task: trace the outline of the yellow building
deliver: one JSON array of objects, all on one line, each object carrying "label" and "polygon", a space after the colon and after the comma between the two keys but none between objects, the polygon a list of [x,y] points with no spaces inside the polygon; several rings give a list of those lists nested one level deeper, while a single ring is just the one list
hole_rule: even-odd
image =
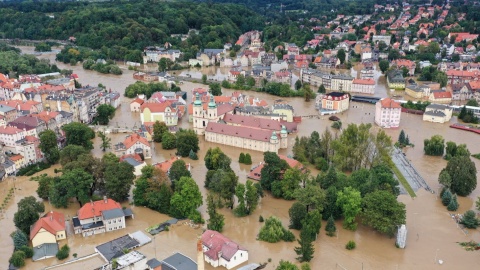
[{"label": "yellow building", "polygon": [[56,212],[51,211],[37,221],[32,227],[30,234],[30,239],[34,248],[40,245],[45,244],[56,244],[60,240],[66,239],[65,222],[64,216],[62,213]]},{"label": "yellow building", "polygon": [[293,122],[294,110],[292,106],[287,104],[276,104],[271,108],[273,109],[272,113],[275,114],[281,115],[283,120],[284,119],[288,122]]},{"label": "yellow building", "polygon": [[140,115],[142,124],[146,123],[159,121],[160,122],[164,122],[168,126],[176,126],[178,122],[178,117],[177,110],[170,105],[170,102],[166,101],[162,103],[146,103],[142,104],[140,109],[142,114]]},{"label": "yellow building", "polygon": [[18,154],[11,156],[8,158],[13,162],[15,163],[15,167],[18,169],[22,168],[25,164],[25,159],[22,155]]},{"label": "yellow building", "polygon": [[402,71],[398,70],[392,70],[387,73],[387,84],[390,89],[401,90],[405,89],[406,85],[405,84],[405,80],[403,76]]}]

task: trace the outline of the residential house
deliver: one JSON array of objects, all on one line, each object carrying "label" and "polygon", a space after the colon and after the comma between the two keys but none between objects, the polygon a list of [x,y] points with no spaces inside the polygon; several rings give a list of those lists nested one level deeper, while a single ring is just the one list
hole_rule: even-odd
[{"label": "residential house", "polygon": [[438,104],[431,104],[426,107],[425,112],[423,115],[423,121],[426,121],[438,123],[442,123],[449,122],[452,116],[452,112],[453,112],[452,108],[446,105]]},{"label": "residential house", "polygon": [[216,231],[211,230],[207,230],[203,233],[201,238],[205,261],[210,264],[214,267],[222,266],[228,269],[231,269],[247,261],[248,261],[248,252],[247,250],[231,240],[220,233]]},{"label": "residential house", "polygon": [[14,153],[24,156],[24,166],[36,163],[43,159],[43,155],[39,147],[40,141],[38,137],[30,136],[25,136],[23,139],[16,141],[14,147],[7,148]]},{"label": "residential house", "polygon": [[32,243],[34,254],[32,258],[35,261],[48,258],[54,257],[58,251],[58,241],[66,239],[66,231],[65,218],[62,213],[50,211],[42,217],[31,227],[30,234],[30,239]]},{"label": "residential house", "polygon": [[[169,159],[165,161],[157,163],[153,165],[154,167],[164,172],[168,175],[172,166],[174,162],[181,159],[181,158],[177,156],[174,156]],[[191,170],[191,166],[189,162],[186,166],[187,170],[189,171]]]},{"label": "residential house", "polygon": [[450,104],[452,101],[452,93],[448,91],[438,90],[434,90],[436,91],[431,91],[431,93],[429,97],[429,101],[433,103],[446,104]]},{"label": "residential house", "polygon": [[425,97],[429,97],[430,95],[431,88],[429,86],[425,85],[419,85],[415,83],[416,84],[410,84],[405,87],[405,92],[407,95],[417,99],[421,99]]},{"label": "residential house", "polygon": [[331,84],[330,88],[332,91],[351,92],[352,88],[353,77],[352,77],[348,75],[341,74],[337,74],[339,75],[332,75],[331,78]]},{"label": "residential house", "polygon": [[349,108],[349,95],[344,93],[338,92],[332,92],[323,96],[321,102],[321,110],[324,111],[333,111],[337,113],[339,113],[345,111]]},{"label": "residential house", "polygon": [[391,36],[389,35],[373,35],[372,40],[373,43],[376,44],[380,42],[384,42],[387,46],[390,46],[391,38]]},{"label": "residential house", "polygon": [[25,157],[20,154],[15,154],[10,156],[9,155],[9,159],[13,162],[15,163],[15,167],[18,169],[23,168],[25,164]]},{"label": "residential house", "polygon": [[465,101],[473,98],[473,92],[470,90],[468,86],[470,82],[466,84],[465,83],[457,84],[453,84],[448,86],[451,88],[452,96],[452,101]]},{"label": "residential house", "polygon": [[392,64],[396,66],[399,69],[407,68],[409,77],[410,76],[413,76],[415,72],[416,65],[414,61],[409,60],[405,59],[395,59],[397,60],[393,60]]},{"label": "residential house", "polygon": [[25,138],[26,134],[26,132],[22,129],[20,129],[14,126],[0,126],[0,142],[2,142],[5,147],[10,147],[14,148],[16,144],[16,142],[21,140]]},{"label": "residential house", "polygon": [[383,128],[398,128],[400,124],[401,112],[401,108],[400,104],[392,99],[388,98],[383,98],[376,103],[375,112],[375,123]]},{"label": "residential house", "polygon": [[111,92],[105,95],[105,104],[111,105],[112,106],[116,109],[117,108],[121,105],[120,98],[120,94],[117,92]]},{"label": "residential house", "polygon": [[273,114],[277,114],[283,118],[281,119],[285,119],[286,122],[293,122],[294,110],[292,106],[288,104],[275,104],[273,105],[272,106],[272,112]]},{"label": "residential house", "polygon": [[479,35],[477,34],[471,34],[467,32],[450,32],[447,37],[450,40],[452,36],[455,36],[455,43],[461,42],[464,41],[469,42],[474,40],[478,38]]},{"label": "residential house", "polygon": [[215,65],[216,63],[221,61],[222,56],[225,52],[225,50],[223,49],[204,49],[204,50],[198,53],[196,59],[202,61],[203,65],[208,66]]},{"label": "residential house", "polygon": [[176,126],[178,122],[178,118],[177,110],[171,106],[171,102],[166,101],[162,103],[146,103],[142,104],[140,108],[141,112],[140,118],[142,124],[146,122],[154,122],[158,121],[163,122],[168,126]]},{"label": "residential house", "polygon": [[115,145],[115,151],[118,153],[116,154],[121,156],[131,154],[131,155],[136,154],[143,155],[143,159],[148,159],[152,157],[151,149],[150,145],[145,137],[140,136],[140,135],[136,133],[129,136],[122,142]]},{"label": "residential house", "polygon": [[[172,255],[164,259],[160,262],[158,262],[158,266],[160,266],[159,270],[197,270],[197,264],[194,260],[187,256],[182,254],[182,253],[177,252]],[[156,268],[151,268],[154,269]]]},{"label": "residential house", "polygon": [[122,206],[117,202],[104,196],[103,200],[93,201],[84,204],[78,211],[76,216],[72,218],[74,231],[75,234],[80,234],[84,237],[116,230],[122,229],[126,227],[125,218],[133,215],[130,209],[122,209]]},{"label": "residential house", "polygon": [[38,137],[40,133],[46,130],[47,128],[47,123],[43,120],[39,118],[30,115],[28,116],[21,116],[14,120],[8,123],[8,125],[15,127],[22,130],[25,130],[27,135]]},{"label": "residential house", "polygon": [[17,109],[14,107],[7,106],[0,103],[0,114],[2,119],[5,124],[2,125],[4,125],[7,123],[12,121],[17,118]]},{"label": "residential house", "polygon": [[[278,155],[279,158],[286,161],[290,167],[290,168],[294,168],[299,170],[303,172],[306,172],[307,168],[300,162],[296,160],[283,155]],[[253,167],[247,175],[247,178],[252,179],[258,181],[260,181],[261,177],[261,172],[265,164],[261,161],[259,164]]]},{"label": "residential house", "polygon": [[134,174],[135,176],[139,176],[143,173],[141,171],[146,165],[145,161],[143,161],[139,154],[128,154],[121,156],[119,159],[120,162],[126,162],[134,167]]},{"label": "residential house", "polygon": [[130,106],[131,113],[132,112],[140,112],[141,105],[144,103],[144,100],[139,98],[135,98],[135,99],[131,101]]},{"label": "residential house", "polygon": [[404,78],[401,70],[392,70],[388,72],[387,73],[387,84],[390,89],[401,90],[405,89],[405,80]]}]

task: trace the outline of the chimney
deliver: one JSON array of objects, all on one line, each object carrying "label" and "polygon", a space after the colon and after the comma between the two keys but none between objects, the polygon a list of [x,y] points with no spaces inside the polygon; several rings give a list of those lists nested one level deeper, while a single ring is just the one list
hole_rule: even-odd
[{"label": "chimney", "polygon": [[205,270],[204,261],[203,250],[202,246],[201,239],[198,239],[197,242],[197,269],[200,270]]},{"label": "chimney", "polygon": [[104,203],[107,204],[108,202],[107,196],[103,196]]},{"label": "chimney", "polygon": [[53,211],[50,211],[50,221],[53,221]]},{"label": "chimney", "polygon": [[91,200],[90,200],[92,207],[94,204],[92,200]]}]

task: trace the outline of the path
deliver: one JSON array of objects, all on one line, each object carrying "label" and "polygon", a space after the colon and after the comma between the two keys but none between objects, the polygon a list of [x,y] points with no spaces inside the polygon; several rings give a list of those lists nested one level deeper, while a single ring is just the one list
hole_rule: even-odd
[{"label": "path", "polygon": [[429,186],[422,177],[412,165],[406,157],[401,150],[395,147],[392,156],[392,160],[403,175],[406,179],[414,191],[418,191],[418,189],[423,188],[428,191],[433,192]]}]

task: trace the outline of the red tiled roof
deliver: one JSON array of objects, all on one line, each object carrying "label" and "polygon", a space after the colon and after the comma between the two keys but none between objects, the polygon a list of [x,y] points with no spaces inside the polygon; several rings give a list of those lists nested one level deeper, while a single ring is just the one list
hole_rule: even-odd
[{"label": "red tiled roof", "polygon": [[159,169],[166,173],[169,171],[172,166],[173,162],[180,159],[180,158],[175,156],[168,160],[155,164],[154,166]]},{"label": "red tiled roof", "polygon": [[0,134],[10,134],[10,135],[22,132],[24,131],[22,130],[12,126],[0,126]]},{"label": "red tiled roof", "polygon": [[55,235],[56,235],[57,232],[66,230],[65,229],[65,219],[63,214],[58,212],[55,212],[51,211],[41,218],[35,223],[30,231],[30,240],[32,240],[35,236],[42,228]]},{"label": "red tiled roof", "polygon": [[133,100],[132,99],[131,104],[136,102],[137,103],[141,105],[144,103],[144,100],[139,98],[137,98]]},{"label": "red tiled roof", "polygon": [[165,112],[166,108],[170,108],[172,112],[175,112],[176,110],[170,106],[170,102],[166,101],[162,103],[145,103],[141,105],[141,112],[143,112],[147,107],[152,113],[159,112]]},{"label": "red tiled roof", "polygon": [[234,256],[237,251],[242,250],[246,251],[246,249],[240,246],[236,243],[232,241],[220,233],[216,231],[210,230],[206,230],[202,235],[202,244],[208,248],[208,251],[203,253],[211,259],[215,261],[219,259],[218,256],[221,252],[221,257],[228,261]]},{"label": "red tiled roof", "polygon": [[85,204],[79,209],[78,213],[78,217],[80,220],[92,218],[95,216],[101,216],[103,211],[105,211],[115,209],[122,209],[121,205],[117,202],[111,199],[107,199],[106,201],[102,200],[99,200],[94,202],[90,202]]},{"label": "red tiled roof", "polygon": [[385,99],[380,100],[382,109],[383,108],[401,108],[400,103],[397,102],[390,98],[383,98]]},{"label": "red tiled roof", "polygon": [[126,154],[128,155],[124,155],[119,158],[120,163],[121,162],[125,160],[127,158],[132,158],[137,161],[141,163],[143,162],[143,161],[140,156],[139,154]]},{"label": "red tiled roof", "polygon": [[14,155],[13,155],[9,157],[10,160],[14,162],[20,160],[24,158],[22,155],[18,154]]},{"label": "red tiled roof", "polygon": [[238,125],[248,127],[260,129],[264,129],[274,131],[279,131],[283,128],[280,122],[275,120],[250,116],[234,114],[227,114],[222,119],[228,124]]},{"label": "red tiled roof", "polygon": [[134,145],[135,143],[139,142],[144,144],[148,146],[149,146],[149,144],[146,138],[143,137],[138,134],[134,134],[126,138],[123,142],[124,146],[125,144],[126,149],[128,149]]},{"label": "red tiled roof", "polygon": [[435,99],[448,98],[452,98],[452,93],[447,91],[442,91],[438,92],[433,92],[433,95]]},{"label": "red tiled roof", "polygon": [[[250,171],[247,176],[248,178],[256,180],[260,180],[261,178],[261,171],[264,166],[264,163],[261,163]],[[294,159],[289,158],[286,156],[282,155],[278,155],[280,159],[282,159],[286,161],[290,167],[291,168],[297,168],[301,170],[304,170],[304,168],[303,164],[298,161]]]},{"label": "red tiled roof", "polygon": [[209,132],[220,134],[237,137],[249,139],[259,141],[269,142],[273,131],[254,128],[243,126],[236,126],[218,123],[213,122],[209,122],[204,131]]},{"label": "red tiled roof", "polygon": [[215,96],[214,99],[216,103],[227,103],[231,101],[231,98],[226,96]]},{"label": "red tiled roof", "polygon": [[370,85],[374,85],[375,83],[376,82],[372,79],[354,79],[353,82],[353,84],[357,84]]}]

